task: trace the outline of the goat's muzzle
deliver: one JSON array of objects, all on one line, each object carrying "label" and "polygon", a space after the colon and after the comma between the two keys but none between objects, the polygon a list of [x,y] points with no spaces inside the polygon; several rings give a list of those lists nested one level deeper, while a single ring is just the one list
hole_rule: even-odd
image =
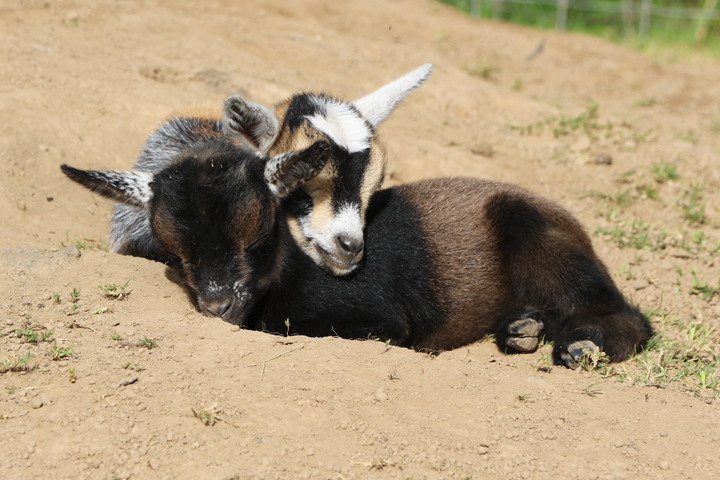
[{"label": "goat's muzzle", "polygon": [[364,242],[362,238],[356,238],[342,234],[335,237],[332,251],[328,251],[316,244],[317,250],[327,263],[334,269],[341,272],[348,273],[352,271],[358,264],[362,258],[364,253]]},{"label": "goat's muzzle", "polygon": [[248,296],[246,292],[239,296],[230,292],[225,294],[206,296],[198,295],[197,301],[198,307],[202,314],[206,316],[213,316],[218,317],[230,323],[236,324],[240,322],[243,311],[247,302]]}]

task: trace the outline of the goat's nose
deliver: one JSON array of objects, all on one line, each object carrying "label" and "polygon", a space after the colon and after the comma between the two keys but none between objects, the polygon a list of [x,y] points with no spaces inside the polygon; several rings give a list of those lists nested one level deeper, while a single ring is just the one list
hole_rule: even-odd
[{"label": "goat's nose", "polygon": [[353,256],[361,252],[364,247],[364,243],[362,238],[351,237],[351,236],[345,234],[341,234],[336,236],[336,242],[338,246],[342,251],[345,254]]},{"label": "goat's nose", "polygon": [[232,304],[232,300],[221,298],[203,302],[204,309],[209,313],[218,317],[223,317],[227,313],[230,308]]}]

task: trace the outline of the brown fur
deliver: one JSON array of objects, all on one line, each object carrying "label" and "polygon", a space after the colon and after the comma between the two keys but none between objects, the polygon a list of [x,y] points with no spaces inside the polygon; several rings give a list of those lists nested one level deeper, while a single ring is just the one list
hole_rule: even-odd
[{"label": "brown fur", "polygon": [[[606,269],[594,253],[589,239],[582,227],[568,212],[550,201],[537,196],[518,186],[480,180],[443,179],[440,189],[437,181],[415,183],[412,188],[397,187],[416,207],[433,260],[434,281],[447,323],[435,334],[427,338],[422,345],[442,345],[446,348],[453,348],[477,339],[491,332],[499,311],[508,311],[514,283],[536,285],[544,282],[532,281],[529,277],[546,278],[544,296],[555,298],[566,294],[559,290],[567,283],[561,279],[565,272],[555,270],[553,258],[566,250],[565,246],[577,245],[596,262],[606,274]],[[490,205],[497,197],[507,195],[520,200],[539,210],[550,226],[542,238],[532,239],[536,246],[525,254],[529,257],[516,262],[525,265],[543,265],[542,271],[519,269],[510,272],[503,263],[502,247],[493,233],[497,219],[492,217]],[[546,257],[548,262],[537,262],[538,257]]]}]

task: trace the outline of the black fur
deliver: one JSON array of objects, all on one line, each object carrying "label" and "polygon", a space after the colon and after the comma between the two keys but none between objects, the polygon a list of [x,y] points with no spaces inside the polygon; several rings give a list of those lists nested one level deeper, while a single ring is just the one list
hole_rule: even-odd
[{"label": "black fur", "polygon": [[[366,254],[359,269],[345,278],[330,277],[298,249],[289,232],[287,220],[269,192],[262,175],[263,163],[237,150],[220,159],[216,150],[210,156],[229,168],[213,180],[213,192],[235,192],[218,199],[225,215],[208,215],[205,197],[211,194],[198,183],[209,163],[200,161],[210,155],[201,150],[192,152],[193,173],[175,169],[170,186],[163,186],[165,174],[156,177],[153,213],[165,202],[172,205],[184,252],[172,252],[173,246],[158,242],[187,264],[212,265],[203,273],[218,282],[239,279],[242,292],[227,293],[237,298],[236,305],[222,318],[245,327],[277,333],[285,332],[288,318],[291,333],[313,336],[337,335],[346,338],[386,338],[401,346],[437,350],[455,348],[494,332],[502,346],[510,323],[528,316],[545,323],[545,338],[556,343],[556,357],[575,341],[590,339],[614,360],[622,360],[642,346],[652,332],[647,319],[634,307],[627,304],[600,261],[594,256],[589,240],[575,220],[559,208],[516,187],[473,180],[456,180],[453,188],[439,180],[378,191],[372,198],[367,217]],[[489,240],[491,251],[481,252],[499,260],[490,270],[492,281],[484,281],[484,273],[461,279],[466,301],[477,303],[484,298],[498,298],[504,301],[479,307],[472,318],[453,319],[447,299],[441,295],[442,285],[452,280],[431,246],[435,232],[427,230],[422,215],[433,215],[434,199],[423,200],[423,213],[414,195],[438,189],[478,190],[480,202],[462,207],[478,220],[477,238],[458,238],[455,254],[471,251]],[[224,228],[214,225],[239,215],[247,222],[273,222],[271,231],[261,225],[240,232],[235,228]],[[209,283],[195,271],[194,287],[200,304],[206,294],[200,286]]]}]

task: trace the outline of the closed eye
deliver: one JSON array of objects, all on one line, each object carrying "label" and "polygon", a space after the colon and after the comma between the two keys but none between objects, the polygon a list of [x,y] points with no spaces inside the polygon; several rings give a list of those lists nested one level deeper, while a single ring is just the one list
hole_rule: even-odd
[{"label": "closed eye", "polygon": [[246,251],[252,251],[263,245],[270,237],[272,232],[270,231],[259,237],[249,245],[246,249]]}]

